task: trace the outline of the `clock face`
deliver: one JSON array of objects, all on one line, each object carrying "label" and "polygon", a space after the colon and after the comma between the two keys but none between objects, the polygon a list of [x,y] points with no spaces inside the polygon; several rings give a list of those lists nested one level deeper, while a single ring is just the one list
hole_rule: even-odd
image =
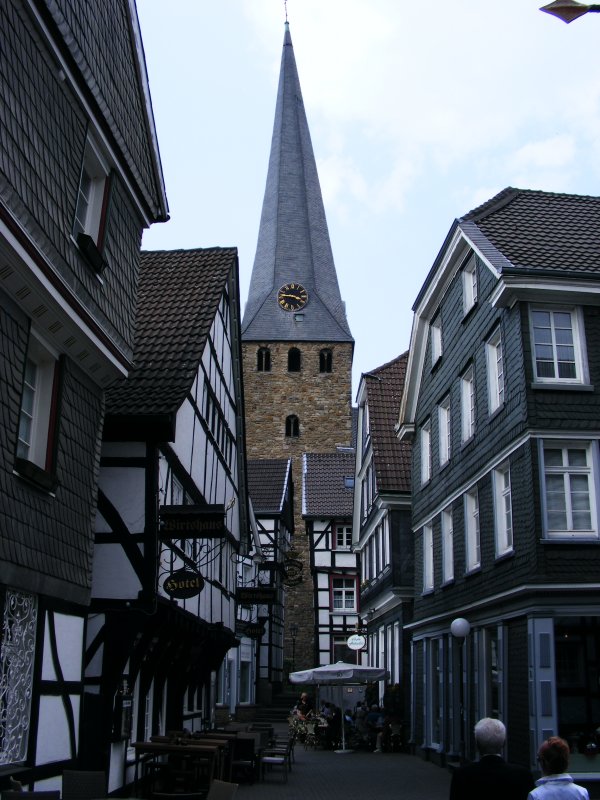
[{"label": "clock face", "polygon": [[291,282],[281,287],[278,293],[277,298],[280,308],[286,311],[295,311],[304,307],[308,301],[308,294],[305,288],[300,283]]}]

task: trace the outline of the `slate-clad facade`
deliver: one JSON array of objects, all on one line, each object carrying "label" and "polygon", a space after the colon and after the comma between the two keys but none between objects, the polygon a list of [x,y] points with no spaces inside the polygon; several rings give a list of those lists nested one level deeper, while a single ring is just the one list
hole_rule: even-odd
[{"label": "slate-clad facade", "polygon": [[[142,252],[133,368],[129,376],[107,392],[95,533],[93,594],[86,643],[86,717],[85,764],[110,771],[110,786],[116,789],[133,782],[133,764],[127,765],[129,744],[174,730],[201,730],[216,722],[219,707],[226,718],[235,711],[238,695],[238,659],[226,653],[238,646],[236,592],[237,574],[250,550],[243,411],[237,250],[231,247],[188,250]],[[115,714],[113,700],[126,694],[133,703],[130,727],[123,731]],[[179,580],[195,583],[197,591],[180,594],[169,587]]]},{"label": "slate-clad facade", "polygon": [[358,426],[353,528],[354,532],[354,548],[360,558],[360,603],[365,635],[367,639],[368,665],[386,668],[389,673],[388,685],[396,688],[392,694],[381,684],[379,700],[387,702],[386,712],[396,714],[405,724],[409,718],[409,691],[410,681],[409,642],[403,627],[412,620],[413,584],[413,539],[411,527],[411,443],[398,441],[395,430],[403,394],[408,356],[405,352],[395,359],[362,375],[357,396],[358,408]]},{"label": "slate-clad facade", "polygon": [[93,5],[78,2],[8,1],[1,6],[0,94],[4,113],[0,134],[0,403],[2,408],[0,466],[0,606],[3,648],[0,658],[0,766],[31,788],[59,787],[61,770],[77,762],[81,738],[83,648],[92,577],[93,529],[105,388],[128,371],[133,353],[133,325],[140,240],[144,228],[168,215],[136,13],[132,4],[119,0]]},{"label": "slate-clad facade", "polygon": [[[597,598],[600,521],[598,502],[599,391],[598,309],[600,218],[599,198],[508,189],[454,223],[416,302],[405,395],[399,419],[401,437],[413,437],[413,527],[415,534],[415,583],[414,622],[409,626],[413,641],[413,738],[416,744],[444,759],[475,755],[471,732],[477,717],[501,716],[509,730],[507,756],[535,768],[536,749],[547,735],[558,734],[569,740],[572,748],[571,771],[585,779],[596,767],[585,755],[586,745],[596,740],[599,696],[594,664],[599,643]],[[471,624],[465,640],[450,635],[451,621],[463,617]],[[464,698],[465,719],[458,712]]]},{"label": "slate-clad facade", "polygon": [[[256,253],[242,325],[247,421],[247,445],[250,459],[292,458],[294,475],[301,475],[303,453],[333,452],[338,445],[351,445],[351,377],[353,342],[339,288],[308,124],[303,102],[289,26],[286,21],[272,142]],[[296,647],[298,669],[313,667],[318,654],[312,622],[315,613],[310,575],[310,543],[303,533],[300,492],[301,480],[296,481],[294,537],[290,557],[302,565],[298,580],[288,586],[287,607],[289,623],[297,626]],[[292,638],[286,630],[286,659],[293,648]]]}]

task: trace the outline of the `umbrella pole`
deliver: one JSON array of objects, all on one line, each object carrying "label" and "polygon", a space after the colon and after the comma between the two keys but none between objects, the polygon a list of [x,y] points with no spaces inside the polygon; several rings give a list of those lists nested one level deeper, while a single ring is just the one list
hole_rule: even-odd
[{"label": "umbrella pole", "polygon": [[344,754],[354,752],[350,749],[346,749],[345,734],[345,715],[343,705],[343,686],[340,686],[340,698],[339,696],[340,703],[341,719],[342,741],[342,748],[335,751],[338,754]]}]

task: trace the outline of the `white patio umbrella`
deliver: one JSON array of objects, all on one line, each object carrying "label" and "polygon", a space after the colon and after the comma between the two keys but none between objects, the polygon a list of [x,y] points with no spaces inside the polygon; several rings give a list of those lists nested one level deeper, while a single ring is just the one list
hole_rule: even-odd
[{"label": "white patio umbrella", "polygon": [[[339,686],[359,684],[388,678],[388,671],[382,668],[340,662],[291,673],[289,677],[290,682],[296,684],[321,685],[335,685]],[[353,751],[345,747],[344,709],[340,700],[340,705],[342,713],[342,749],[334,751],[338,753],[347,753]]]}]

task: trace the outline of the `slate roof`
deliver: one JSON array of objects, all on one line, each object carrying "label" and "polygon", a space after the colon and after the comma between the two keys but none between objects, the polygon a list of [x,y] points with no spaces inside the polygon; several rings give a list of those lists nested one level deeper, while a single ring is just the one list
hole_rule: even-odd
[{"label": "slate roof", "polygon": [[134,353],[134,367],[126,379],[107,391],[106,412],[113,415],[172,415],[179,409],[196,376],[207,339],[224,289],[233,270],[237,271],[237,248],[210,248],[203,249],[164,251],[145,251],[141,253]]},{"label": "slate roof", "polygon": [[421,289],[413,306],[415,311],[438,270],[457,226],[499,273],[535,276],[584,278],[594,280],[600,276],[600,197],[573,195],[507,187],[488,201],[455,220]]},{"label": "slate roof", "polygon": [[268,514],[279,515],[283,512],[288,487],[291,480],[291,459],[250,459],[247,463],[248,489],[255,514],[260,515]]},{"label": "slate roof", "polygon": [[303,516],[317,518],[352,518],[354,488],[345,486],[345,477],[354,477],[355,469],[355,452],[349,448],[331,453],[303,453],[303,491],[302,512]]},{"label": "slate roof", "polygon": [[408,351],[395,359],[363,375],[366,384],[373,460],[379,493],[394,492],[411,492],[412,459],[410,443],[398,441],[394,429],[399,417],[399,411],[403,393],[408,359]]},{"label": "slate roof", "polygon": [[[242,337],[244,341],[314,341],[353,342],[339,289],[313,150],[299,82],[289,27],[286,22],[271,150],[256,252],[247,303],[242,323]],[[308,292],[308,302],[302,311],[303,319],[298,323],[295,314],[282,310],[277,303],[277,291],[288,282],[300,282]]]}]

